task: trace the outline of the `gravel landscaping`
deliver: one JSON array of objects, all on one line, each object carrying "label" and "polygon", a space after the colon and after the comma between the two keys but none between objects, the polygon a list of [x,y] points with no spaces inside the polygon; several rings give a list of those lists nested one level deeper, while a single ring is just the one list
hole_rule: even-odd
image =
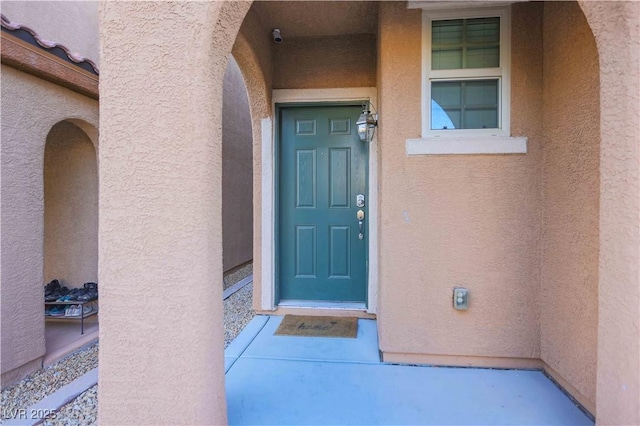
[{"label": "gravel landscaping", "polygon": [[70,355],[54,364],[32,374],[16,384],[3,390],[1,398],[3,408],[2,413],[3,417],[17,409],[25,409],[69,383],[98,366],[98,343],[94,343],[82,350]]},{"label": "gravel landscaping", "polygon": [[55,419],[45,420],[44,425],[49,426],[74,426],[97,425],[97,407],[98,401],[97,390],[98,386],[95,385],[68,404],[62,407],[57,414]]},{"label": "gravel landscaping", "polygon": [[252,262],[245,264],[231,270],[224,275],[223,282],[224,283],[223,288],[225,290],[230,287],[234,284],[247,277],[253,273]]},{"label": "gravel landscaping", "polygon": [[224,301],[225,349],[229,344],[239,334],[255,315],[252,306],[252,302],[253,284],[248,284]]},{"label": "gravel landscaping", "polygon": [[[2,391],[2,401],[3,413],[9,413],[12,409],[27,408],[63,386],[98,366],[98,343],[94,343],[86,348],[69,356],[53,365],[45,368],[29,376],[18,383]],[[224,301],[225,349],[254,316],[252,305],[252,284],[248,284]],[[46,420],[43,424],[56,426],[73,425],[97,425],[97,409],[98,399],[97,385],[89,389],[74,400],[60,409],[55,418]],[[229,287],[252,273],[252,265],[248,264],[225,276],[225,288]]]}]

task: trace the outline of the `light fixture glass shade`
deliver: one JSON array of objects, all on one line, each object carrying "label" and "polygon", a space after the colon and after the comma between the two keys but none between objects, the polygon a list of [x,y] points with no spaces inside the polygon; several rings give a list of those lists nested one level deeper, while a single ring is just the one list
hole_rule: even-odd
[{"label": "light fixture glass shade", "polygon": [[366,141],[367,139],[367,119],[365,113],[363,112],[359,117],[356,123],[358,136],[361,141]]},{"label": "light fixture glass shade", "polygon": [[369,142],[372,140],[375,130],[377,124],[377,120],[370,112],[365,109],[358,119],[356,123],[358,135],[360,140],[364,142]]}]

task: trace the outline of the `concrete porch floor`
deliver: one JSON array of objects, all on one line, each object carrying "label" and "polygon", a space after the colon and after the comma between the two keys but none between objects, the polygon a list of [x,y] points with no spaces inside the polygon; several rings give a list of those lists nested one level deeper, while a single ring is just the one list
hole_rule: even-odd
[{"label": "concrete porch floor", "polygon": [[257,315],[225,351],[226,385],[229,424],[274,425],[413,424],[452,424],[485,425],[506,424],[529,425],[593,425],[592,421],[581,411],[541,371],[427,367],[385,364],[379,361],[376,321],[360,319],[357,339],[278,336],[273,335],[283,317]]}]

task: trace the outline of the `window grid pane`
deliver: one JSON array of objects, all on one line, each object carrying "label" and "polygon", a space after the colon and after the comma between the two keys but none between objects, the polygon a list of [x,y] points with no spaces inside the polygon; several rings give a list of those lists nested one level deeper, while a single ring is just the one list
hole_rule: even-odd
[{"label": "window grid pane", "polygon": [[499,99],[498,92],[498,78],[488,80],[440,81],[431,83],[431,129],[436,130],[498,128],[498,114],[499,110],[498,103]]},{"label": "window grid pane", "polygon": [[434,21],[431,23],[432,41],[431,66],[432,70],[478,68],[492,68],[499,67],[500,61],[500,17],[478,18]]}]

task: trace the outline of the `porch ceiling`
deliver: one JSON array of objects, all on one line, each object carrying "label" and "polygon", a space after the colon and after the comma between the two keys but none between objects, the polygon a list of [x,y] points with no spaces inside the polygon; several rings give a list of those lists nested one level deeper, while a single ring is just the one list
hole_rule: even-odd
[{"label": "porch ceiling", "polygon": [[377,34],[378,12],[378,6],[376,2],[364,1],[257,1],[252,5],[263,25],[270,30],[274,28],[280,28],[285,42],[287,38],[307,36],[329,36],[353,34]]}]

